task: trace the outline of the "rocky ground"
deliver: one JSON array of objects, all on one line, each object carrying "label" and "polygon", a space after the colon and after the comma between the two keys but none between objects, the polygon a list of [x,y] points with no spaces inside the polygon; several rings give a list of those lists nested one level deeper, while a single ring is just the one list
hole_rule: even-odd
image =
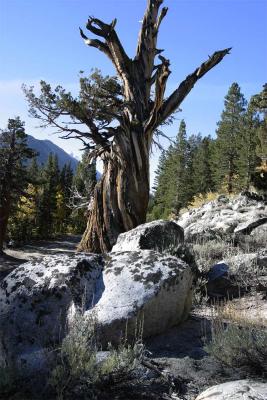
[{"label": "rocky ground", "polygon": [[[152,223],[146,228],[141,227],[129,234],[121,235],[113,252],[105,260],[104,283],[108,288],[98,305],[108,329],[114,329],[110,313],[106,311],[107,305],[114,302],[122,296],[116,292],[116,283],[120,282],[121,291],[136,291],[135,308],[140,297],[143,302],[142,308],[146,306],[147,297],[155,305],[146,309],[151,312],[149,325],[156,327],[160,334],[148,334],[144,341],[150,365],[142,371],[143,377],[136,378],[126,386],[120,385],[116,394],[116,384],[107,398],[112,399],[175,399],[194,400],[200,395],[199,399],[236,400],[242,391],[242,399],[267,400],[267,388],[262,384],[255,384],[254,380],[262,382],[266,381],[266,377],[250,374],[246,370],[223,364],[207,352],[206,346],[211,340],[214,321],[218,316],[225,326],[233,324],[242,327],[244,323],[260,326],[263,332],[267,325],[267,204],[256,197],[241,196],[230,200],[222,195],[219,199],[187,213],[177,222],[184,228],[186,251],[183,242],[183,232],[172,225]],[[168,326],[164,329],[160,329],[161,319],[179,309],[178,305],[170,307],[171,293],[180,292],[184,286],[179,286],[173,277],[165,275],[171,267],[172,257],[158,256],[158,250],[165,252],[166,248],[173,254],[173,249],[178,249],[173,257],[181,257],[182,263],[192,263],[192,253],[198,268],[198,281],[191,312],[186,320],[177,326]],[[29,260],[37,260],[47,255],[60,256],[74,255],[79,238],[68,236],[55,241],[34,243],[19,249],[8,249],[4,257],[0,258],[0,280],[17,267]],[[241,379],[240,383],[216,388],[202,395],[200,393],[212,386]],[[163,291],[153,293],[151,283],[156,286],[162,284]],[[123,318],[130,319],[134,309],[128,306],[128,314],[123,312]],[[131,265],[132,276],[128,276],[122,265]],[[140,282],[144,284],[145,292],[137,292]],[[190,266],[194,275],[196,273],[195,264]],[[181,268],[174,277],[187,269]],[[53,285],[60,287],[62,282],[57,283],[53,281]],[[161,235],[166,236],[166,240],[160,240]],[[164,305],[169,307],[164,314]],[[126,294],[123,298],[130,301]],[[153,272],[156,265],[157,273]],[[124,307],[118,303],[118,307]]]}]

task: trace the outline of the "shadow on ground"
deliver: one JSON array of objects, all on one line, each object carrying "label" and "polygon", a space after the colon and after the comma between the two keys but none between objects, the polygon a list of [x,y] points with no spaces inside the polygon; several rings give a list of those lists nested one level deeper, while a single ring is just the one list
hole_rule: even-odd
[{"label": "shadow on ground", "polygon": [[152,358],[173,358],[171,357],[180,358],[189,357],[193,359],[201,359],[207,355],[204,349],[205,342],[210,340],[211,334],[211,323],[207,318],[191,315],[188,320],[177,326],[170,329],[163,334],[151,338],[146,341],[146,347],[152,354]]},{"label": "shadow on ground", "polygon": [[227,367],[223,367],[220,362],[209,356],[205,350],[205,344],[209,343],[211,339],[211,335],[212,325],[210,317],[204,315],[196,309],[192,313],[187,320],[178,326],[170,329],[166,332],[155,337],[146,340],[146,347],[151,353],[151,358],[163,366],[166,371],[172,376],[175,381],[183,382],[182,389],[178,392],[180,396],[179,399],[188,400],[194,400],[199,393],[209,387],[226,381],[245,378],[240,372]]}]

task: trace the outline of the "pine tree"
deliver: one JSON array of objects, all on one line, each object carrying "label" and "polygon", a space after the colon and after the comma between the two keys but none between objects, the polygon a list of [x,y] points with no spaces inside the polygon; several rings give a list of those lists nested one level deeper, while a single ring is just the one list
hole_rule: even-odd
[{"label": "pine tree", "polygon": [[150,219],[168,218],[172,210],[172,203],[174,195],[173,192],[173,188],[175,176],[173,165],[173,157],[174,149],[172,145],[170,145],[167,151],[163,151],[160,157],[155,179],[154,186],[155,193],[154,198],[154,203],[153,207],[151,211],[151,215]]},{"label": "pine tree", "polygon": [[183,119],[180,124],[179,131],[174,144],[170,146],[168,150],[161,155],[155,181],[155,190],[154,205],[150,217],[155,219],[162,218],[167,218],[172,214],[178,215],[181,209],[189,204],[195,193],[193,177],[194,160],[195,154],[200,144],[201,140],[200,135],[191,135],[187,140],[186,125]]},{"label": "pine tree", "polygon": [[187,141],[186,125],[183,119],[180,124],[175,147],[173,163],[175,171],[175,193],[173,201],[173,210],[176,215],[178,215],[181,209],[189,204],[194,194],[192,177],[193,161],[193,156],[195,149],[195,140],[196,138],[192,135]]},{"label": "pine tree", "polygon": [[158,161],[158,166],[155,172],[155,176],[153,186],[152,188],[155,192],[158,189],[161,183],[161,177],[163,173],[165,168],[166,158],[166,151],[164,150],[162,150]]},{"label": "pine tree", "polygon": [[259,94],[255,95],[251,98],[250,104],[252,109],[259,114],[260,123],[257,131],[259,142],[256,150],[258,155],[261,159],[262,163],[267,163],[267,84],[263,84],[263,90]]},{"label": "pine tree", "polygon": [[57,202],[56,219],[56,231],[60,233],[66,233],[68,225],[70,221],[70,216],[72,211],[70,205],[71,190],[73,182],[73,172],[70,163],[64,165],[60,173],[59,181],[59,185],[57,191],[56,198]]},{"label": "pine tree", "polygon": [[203,138],[196,151],[193,161],[193,172],[194,190],[195,194],[200,194],[204,195],[209,192],[213,191],[215,187],[212,175],[212,153],[213,149],[212,148],[213,142],[209,135],[208,137]]},{"label": "pine tree", "polygon": [[27,136],[24,128],[24,124],[18,116],[17,118],[8,120],[8,124],[6,129],[0,131],[0,252],[3,252],[3,246],[6,236],[9,217],[14,210],[19,198],[23,194],[28,183],[28,178],[26,162],[34,156],[33,150],[29,149],[27,145]]},{"label": "pine tree", "polygon": [[256,169],[252,177],[253,182],[257,189],[261,190],[266,196],[267,190],[267,84],[263,84],[263,89],[260,93],[256,95],[251,98],[251,106],[254,111],[258,113],[259,121],[259,125],[257,130],[257,134],[258,142],[256,148],[256,153],[260,160],[260,165]]},{"label": "pine tree", "polygon": [[221,119],[218,123],[216,146],[216,156],[215,179],[217,188],[220,188],[225,182],[228,193],[232,193],[235,189],[235,181],[237,177],[238,171],[237,158],[238,160],[238,142],[240,137],[243,121],[243,117],[245,110],[246,102],[238,84],[237,83],[233,83],[230,88],[226,96],[225,95],[224,109],[221,116]]},{"label": "pine tree", "polygon": [[257,133],[259,126],[259,120],[256,115],[250,102],[245,114],[244,115],[242,128],[240,132],[238,143],[238,157],[237,161],[238,179],[238,186],[240,190],[249,190],[253,174],[257,165],[259,164],[259,157],[257,157],[256,150],[258,139]]},{"label": "pine tree", "polygon": [[41,237],[47,238],[51,236],[55,231],[55,221],[57,206],[57,194],[59,187],[59,175],[60,173],[58,165],[58,160],[56,155],[50,154],[47,162],[43,170],[42,177],[44,181],[40,203],[39,211],[38,220],[39,233]]}]

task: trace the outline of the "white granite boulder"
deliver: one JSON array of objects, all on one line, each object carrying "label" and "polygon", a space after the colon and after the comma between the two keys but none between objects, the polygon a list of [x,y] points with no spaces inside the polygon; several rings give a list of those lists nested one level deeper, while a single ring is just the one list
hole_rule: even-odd
[{"label": "white granite boulder", "polygon": [[267,400],[267,383],[248,380],[239,380],[237,381],[227,382],[222,384],[216,385],[206,390],[197,396],[196,400]]},{"label": "white granite boulder", "polygon": [[[183,231],[175,223],[163,222],[164,221],[145,225],[139,230],[145,234],[139,236],[140,240],[135,241],[136,246],[153,247],[154,236],[156,245],[163,253],[153,250],[120,251],[110,253],[104,256],[89,254],[50,256],[45,257],[41,260],[26,263],[17,268],[0,282],[0,352],[6,361],[14,361],[22,363],[36,370],[39,362],[42,369],[43,357],[42,350],[58,344],[67,333],[67,326],[78,309],[86,317],[93,315],[99,326],[99,339],[104,348],[109,342],[119,343],[126,330],[129,339],[134,336],[137,323],[143,322],[143,338],[161,333],[185,319],[189,312],[191,305],[194,268],[175,256],[168,254],[167,249],[177,250],[177,246],[183,239]],[[128,243],[127,235],[133,238],[137,229],[124,234],[124,244]],[[166,235],[166,242],[163,237],[159,238],[159,234]]]},{"label": "white granite boulder", "polygon": [[38,362],[41,349],[56,345],[64,337],[70,311],[83,307],[91,307],[98,299],[104,289],[102,279],[103,260],[99,255],[78,255],[48,256],[39,261],[31,261],[21,265],[0,282],[0,352],[7,361],[12,361],[16,360],[22,363],[33,363]]},{"label": "white granite boulder", "polygon": [[116,244],[112,247],[112,252],[125,251],[134,251],[148,249],[160,252],[169,252],[175,250],[178,246],[184,242],[184,233],[182,227],[171,221],[158,220],[143,224],[130,231],[120,234]]},{"label": "white granite boulder", "polygon": [[101,298],[92,311],[85,312],[88,316],[93,312],[99,324],[101,341],[104,346],[109,342],[118,343],[125,334],[126,328],[129,339],[134,337],[137,324],[143,321],[143,338],[162,333],[167,329],[181,322],[187,317],[191,307],[192,293],[193,271],[189,265],[174,256],[161,254],[152,250],[141,250],[139,251],[110,253],[108,263],[103,273],[103,281],[105,288]]}]

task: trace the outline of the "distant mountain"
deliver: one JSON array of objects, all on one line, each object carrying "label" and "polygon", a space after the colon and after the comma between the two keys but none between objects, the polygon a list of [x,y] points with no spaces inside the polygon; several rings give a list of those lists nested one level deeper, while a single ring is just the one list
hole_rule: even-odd
[{"label": "distant mountain", "polygon": [[30,135],[28,135],[27,143],[29,147],[33,149],[40,154],[37,157],[38,164],[43,165],[45,164],[48,158],[50,153],[56,154],[58,157],[59,167],[62,168],[66,164],[70,163],[74,172],[76,169],[78,164],[78,160],[73,157],[66,152],[60,147],[55,144],[49,140],[40,140]]}]

